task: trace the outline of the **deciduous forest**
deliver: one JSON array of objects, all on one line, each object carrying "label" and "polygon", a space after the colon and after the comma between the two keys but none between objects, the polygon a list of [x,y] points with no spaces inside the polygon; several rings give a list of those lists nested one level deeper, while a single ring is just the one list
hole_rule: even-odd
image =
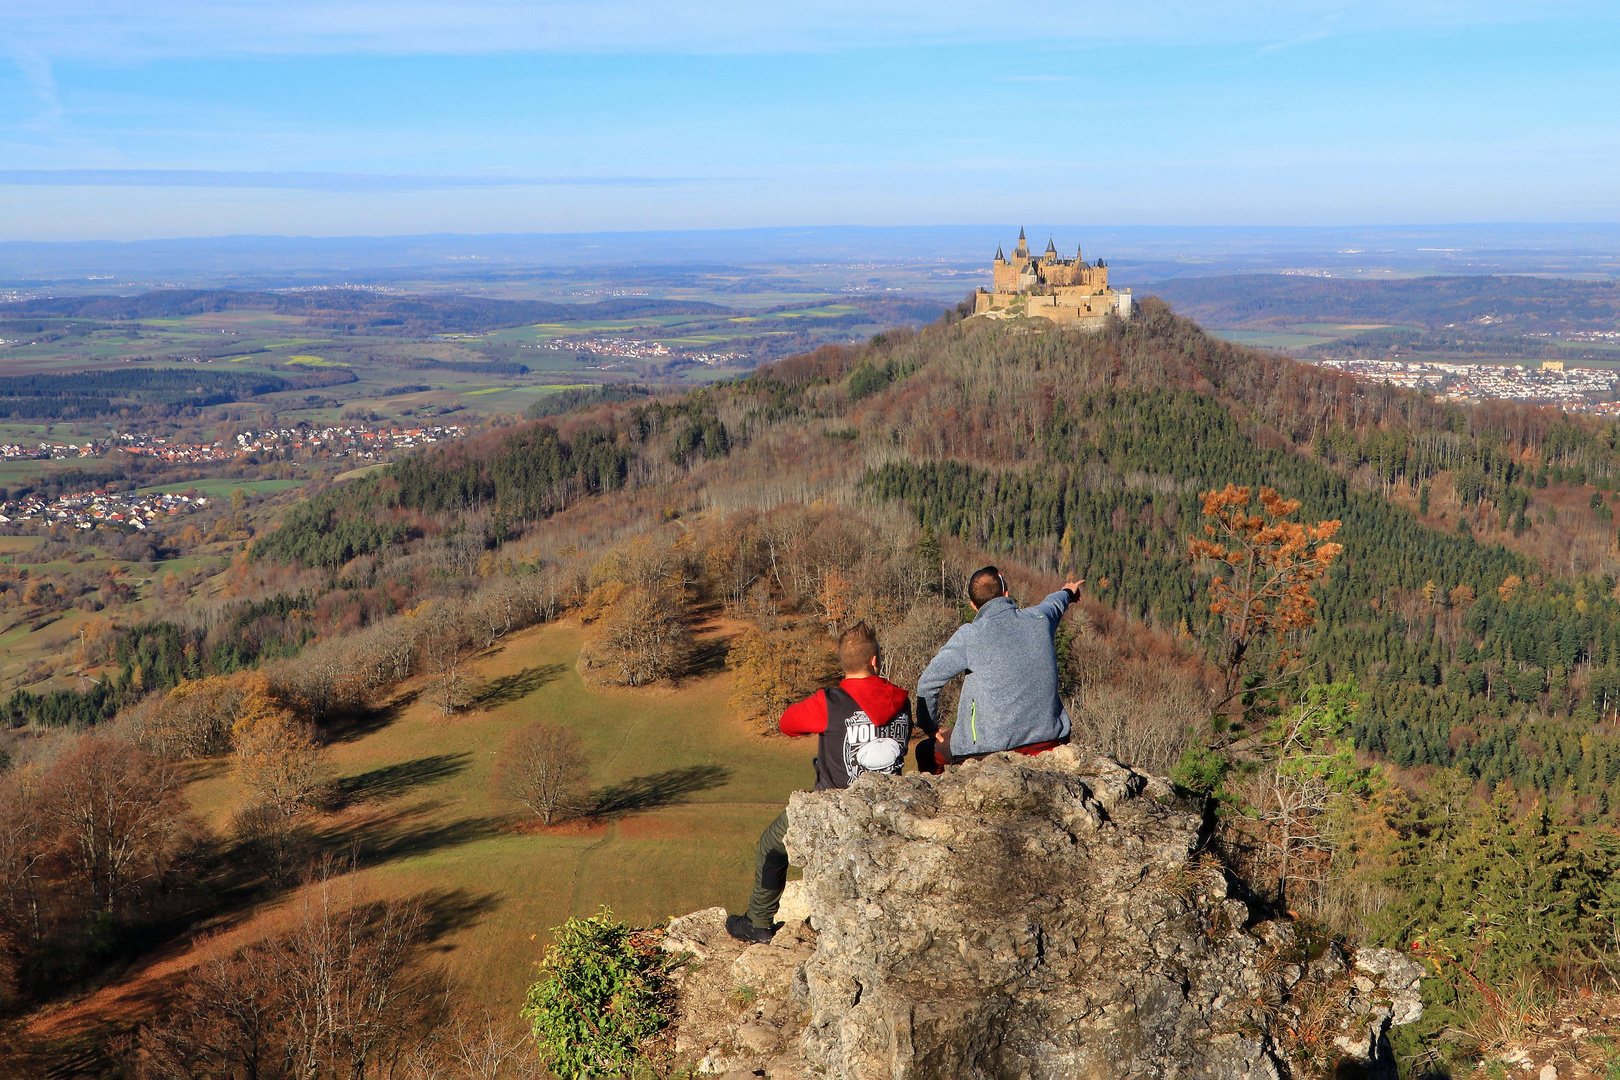
[{"label": "deciduous forest", "polygon": [[[417,453],[291,506],[221,575],[219,604],[107,629],[92,661],[98,683],[42,697],[20,689],[3,704],[12,764],[0,775],[0,1006],[14,1015],[76,993],[101,963],[219,915],[241,894],[271,895],[314,865],[341,879],[310,821],[341,795],[319,780],[322,751],[408,690],[452,718],[496,692],[469,677],[470,663],[525,627],[572,619],[584,631],[579,671],[596,685],[673,687],[723,666],[733,674],[733,707],[766,737],[782,707],[830,677],[830,640],[860,618],[878,628],[887,677],[908,687],[969,610],[962,592],[971,569],[994,560],[1025,604],[1078,576],[1088,584],[1059,631],[1061,672],[1077,742],[1171,779],[1214,817],[1211,853],[1258,890],[1254,901],[1307,923],[1315,940],[1396,946],[1425,960],[1427,1012],[1398,1047],[1413,1075],[1436,1075],[1506,1046],[1529,1011],[1611,981],[1620,956],[1620,560],[1612,509],[1620,479],[1620,428],[1544,408],[1452,405],[1220,341],[1151,300],[1095,335],[961,317],[782,360],[744,378],[679,396],[582,394],[564,411]],[[441,1076],[455,1054],[498,1050],[499,1028],[458,1009],[424,958],[434,914],[416,902],[337,904],[334,884],[285,933],[190,975],[107,1059],[134,1076],[179,1077],[258,1053],[255,1076],[324,1076],[386,1057],[401,1076]],[[501,750],[500,787],[545,823],[593,813],[576,741],[537,727]],[[289,1020],[283,999],[337,950],[367,958],[368,989],[389,998],[368,1037],[356,1017],[328,1016],[318,1038]],[[204,827],[188,809],[178,771],[201,759],[228,763],[254,795],[224,831]],[[128,815],[96,820],[97,791],[127,792]],[[228,1002],[263,1002],[251,1032]],[[718,619],[730,628],[721,649],[696,632]]]}]

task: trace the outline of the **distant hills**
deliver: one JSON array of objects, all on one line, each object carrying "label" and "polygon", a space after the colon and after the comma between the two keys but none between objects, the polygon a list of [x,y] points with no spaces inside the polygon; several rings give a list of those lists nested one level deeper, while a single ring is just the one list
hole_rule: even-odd
[{"label": "distant hills", "polygon": [[1140,286],[1138,294],[1161,296],[1183,315],[1211,327],[1264,329],[1306,322],[1395,324],[1440,329],[1452,326],[1525,332],[1616,328],[1620,323],[1620,280],[1590,281],[1518,275],[1458,275],[1375,281],[1273,274],[1249,274],[1218,277],[1183,277]]},{"label": "distant hills", "polygon": [[729,309],[710,302],[625,298],[573,304],[460,297],[395,297],[370,290],[335,290],[306,293],[279,293],[233,290],[159,290],[132,296],[67,296],[0,304],[0,319],[47,315],[108,320],[146,319],[185,316],[229,310],[262,310],[274,313],[345,320],[346,329],[386,328],[391,332],[473,332],[545,322],[577,322],[665,315],[731,314]]},{"label": "distant hills", "polygon": [[1410,274],[1532,273],[1602,277],[1620,273],[1620,225],[1505,224],[1329,227],[1130,226],[1045,222],[1032,218],[999,224],[936,226],[828,226],[643,232],[327,237],[242,236],[71,242],[0,241],[0,284],[22,288],[70,286],[80,291],[103,291],[109,282],[250,287],[314,284],[540,279],[558,275],[610,282],[617,287],[667,276],[671,267],[696,272],[721,268],[839,264],[893,286],[896,269],[944,264],[961,270],[982,264],[1023,225],[1040,243],[1050,233],[1066,251],[1078,242],[1089,257],[1105,257],[1123,285],[1175,277],[1311,269],[1346,276],[1375,269]]}]

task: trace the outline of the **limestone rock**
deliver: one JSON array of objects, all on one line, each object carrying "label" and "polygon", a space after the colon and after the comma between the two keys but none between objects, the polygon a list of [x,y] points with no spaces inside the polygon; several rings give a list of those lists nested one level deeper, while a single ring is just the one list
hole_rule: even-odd
[{"label": "limestone rock", "polygon": [[780,922],[787,923],[798,921],[809,921],[811,914],[802,881],[789,881],[784,889],[777,917]]},{"label": "limestone rock", "polygon": [[942,776],[865,774],[847,791],[794,794],[787,845],[804,871],[802,908],[769,945],[743,946],[726,938],[720,908],[673,920],[664,947],[692,955],[682,983],[676,1050],[707,1073],[755,1069],[772,1078],[819,1076],[852,1080],[1042,1080],[1110,1078],[1229,1080],[1298,1076],[1288,1024],[1304,1000],[1343,1002],[1339,1042],[1370,1076],[1389,1067],[1387,1029],[1420,1015],[1417,965],[1393,950],[1360,950],[1351,962],[1334,948],[1309,956],[1287,921],[1260,921],[1237,883],[1202,851],[1206,822],[1198,808],[1178,800],[1168,783],[1065,747],[1033,758],[1004,753],[954,768]]}]

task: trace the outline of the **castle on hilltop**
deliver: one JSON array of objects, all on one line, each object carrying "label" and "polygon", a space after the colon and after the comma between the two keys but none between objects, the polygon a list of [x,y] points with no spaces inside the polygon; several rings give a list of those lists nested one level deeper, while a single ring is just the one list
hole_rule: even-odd
[{"label": "castle on hilltop", "polygon": [[999,246],[993,261],[993,281],[991,290],[979,288],[975,295],[975,314],[997,319],[1018,315],[1044,317],[1063,327],[1101,328],[1110,311],[1128,319],[1132,312],[1133,299],[1130,290],[1119,292],[1109,287],[1107,266],[1100,258],[1094,265],[1086,262],[1078,249],[1073,259],[1060,258],[1051,239],[1044,254],[1037,258],[1029,252],[1023,228],[1011,259],[1006,257]]}]

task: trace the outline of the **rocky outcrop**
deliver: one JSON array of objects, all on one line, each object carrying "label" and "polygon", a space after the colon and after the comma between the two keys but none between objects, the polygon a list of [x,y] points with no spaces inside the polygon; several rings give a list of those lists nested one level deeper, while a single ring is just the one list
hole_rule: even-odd
[{"label": "rocky outcrop", "polygon": [[771,1077],[823,1076],[861,1080],[1288,1077],[1348,1063],[1362,1075],[1392,1075],[1387,1030],[1420,1016],[1417,965],[1393,950],[1364,950],[1353,957],[1301,937],[1289,921],[1260,920],[1226,873],[1202,851],[1205,818],[1161,781],[1065,747],[1034,758],[1002,753],[938,776],[864,776],[848,791],[793,795],[788,843],[804,873],[803,885],[784,907],[786,922],[772,943],[745,948],[725,935],[721,908],[672,920],[664,948],[692,954],[683,972],[675,1051],[700,1072]]}]

